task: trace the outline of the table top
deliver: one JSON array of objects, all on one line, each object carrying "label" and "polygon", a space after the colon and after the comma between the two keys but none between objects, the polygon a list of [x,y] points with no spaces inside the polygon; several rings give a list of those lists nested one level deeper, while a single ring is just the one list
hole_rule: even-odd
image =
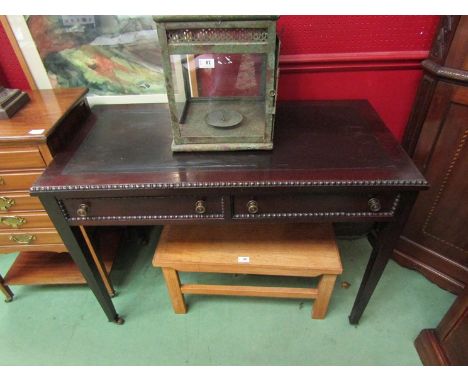
[{"label": "table top", "polygon": [[[171,225],[165,226],[160,236],[153,260],[153,266],[174,268],[178,270],[191,272],[201,270],[205,272],[232,273],[237,273],[302,276],[317,276],[323,274],[341,274],[343,270],[332,224],[328,223],[309,223],[292,225],[287,223],[270,225],[258,224],[254,226],[242,224],[222,225],[213,225],[208,229],[202,225]],[[239,257],[248,257],[248,262],[239,262]]]},{"label": "table top", "polygon": [[76,104],[84,97],[88,90],[85,88],[76,88],[72,89],[34,90],[28,92],[30,98],[29,102],[9,119],[0,120],[0,144],[7,144],[17,142],[44,142],[59,123]]},{"label": "table top", "polygon": [[274,147],[271,151],[209,152],[171,152],[172,133],[167,105],[163,104],[95,106],[81,133],[66,151],[55,157],[53,162],[32,188],[33,193],[88,190],[184,188],[215,187],[313,186],[322,187],[391,187],[417,190],[427,188],[427,182],[366,100],[347,101],[294,101],[278,103],[275,126]]}]

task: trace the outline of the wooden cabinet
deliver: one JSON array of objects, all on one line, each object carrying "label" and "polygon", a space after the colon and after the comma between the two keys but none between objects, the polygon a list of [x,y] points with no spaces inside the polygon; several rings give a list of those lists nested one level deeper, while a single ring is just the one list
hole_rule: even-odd
[{"label": "wooden cabinet", "polygon": [[415,346],[424,365],[449,365],[468,366],[468,291],[464,291],[457,299],[445,315],[436,329],[425,329],[420,333],[415,342]]},{"label": "wooden cabinet", "polygon": [[404,146],[430,183],[430,189],[419,195],[407,224],[394,253],[394,257],[400,264],[416,269],[443,288],[458,294],[465,288],[468,282],[468,237],[466,233],[466,225],[468,221],[468,86],[468,16],[457,17],[446,16],[442,18],[441,25],[429,59],[422,63],[426,71],[420,87],[404,140]]},{"label": "wooden cabinet", "polygon": [[85,281],[72,261],[63,243],[38,198],[29,196],[29,189],[38,177],[67,142],[80,128],[91,112],[85,100],[86,89],[61,89],[61,90],[30,91],[31,101],[21,110],[10,119],[0,121],[0,254],[21,252],[3,280],[0,276],[0,289],[9,301],[13,295],[8,285],[23,284],[76,283]]}]

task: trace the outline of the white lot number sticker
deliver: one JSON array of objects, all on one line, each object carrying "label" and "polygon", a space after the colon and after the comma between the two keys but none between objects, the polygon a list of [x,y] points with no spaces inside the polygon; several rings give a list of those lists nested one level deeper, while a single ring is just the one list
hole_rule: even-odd
[{"label": "white lot number sticker", "polygon": [[32,135],[39,135],[43,133],[44,133],[45,129],[32,129],[34,130],[30,130],[28,133]]},{"label": "white lot number sticker", "polygon": [[246,256],[242,256],[244,257],[238,257],[238,263],[248,263],[250,262],[250,258]]},{"label": "white lot number sticker", "polygon": [[213,59],[208,59],[200,58],[198,61],[199,68],[214,68],[215,66],[215,60]]}]

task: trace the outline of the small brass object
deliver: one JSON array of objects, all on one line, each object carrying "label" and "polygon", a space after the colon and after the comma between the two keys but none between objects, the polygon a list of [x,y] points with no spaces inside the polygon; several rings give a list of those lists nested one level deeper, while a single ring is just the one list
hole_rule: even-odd
[{"label": "small brass object", "polygon": [[17,216],[8,216],[4,217],[0,217],[0,222],[4,224],[13,228],[18,228],[26,223],[27,221],[25,218]]},{"label": "small brass object", "polygon": [[5,183],[4,178],[2,177],[0,177],[0,185],[4,185]]},{"label": "small brass object", "polygon": [[206,211],[205,201],[201,200],[198,200],[195,204],[195,212],[198,214],[204,214]]},{"label": "small brass object", "polygon": [[250,200],[247,204],[247,208],[249,213],[252,214],[256,214],[258,211],[258,205],[256,201],[254,200]]},{"label": "small brass object", "polygon": [[31,242],[36,240],[36,236],[28,234],[24,234],[22,235],[11,235],[9,238],[9,240],[15,242],[19,244],[31,244]]},{"label": "small brass object", "polygon": [[15,205],[15,201],[16,200],[5,197],[0,197],[0,211],[6,211],[14,205]]},{"label": "small brass object", "polygon": [[86,217],[88,213],[89,206],[87,204],[83,203],[84,204],[80,204],[76,212],[79,217]]},{"label": "small brass object", "polygon": [[370,200],[369,198],[368,205],[371,212],[379,212],[381,209],[381,204],[379,200],[380,199],[375,198],[371,198]]}]

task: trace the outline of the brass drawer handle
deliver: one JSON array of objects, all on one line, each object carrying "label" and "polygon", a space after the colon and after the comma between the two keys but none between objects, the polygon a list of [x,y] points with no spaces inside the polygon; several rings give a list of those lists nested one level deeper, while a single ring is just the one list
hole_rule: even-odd
[{"label": "brass drawer handle", "polygon": [[0,185],[5,185],[5,183],[4,178],[0,176]]},{"label": "brass drawer handle", "polygon": [[5,197],[0,197],[0,211],[6,211],[14,205],[15,205],[15,201],[16,200]]},{"label": "brass drawer handle", "polygon": [[8,216],[4,217],[0,217],[0,223],[9,226],[13,228],[18,228],[26,223],[27,221],[25,218],[17,216]]},{"label": "brass drawer handle", "polygon": [[206,208],[205,201],[201,200],[198,200],[195,204],[195,212],[198,214],[204,214],[206,212]]},{"label": "brass drawer handle", "polygon": [[381,204],[379,199],[377,198],[372,198],[368,200],[368,205],[371,212],[379,212],[381,209]]},{"label": "brass drawer handle", "polygon": [[250,214],[255,214],[257,213],[259,209],[258,210],[258,205],[257,201],[253,200],[250,200],[247,204],[247,209]]},{"label": "brass drawer handle", "polygon": [[32,235],[25,234],[23,235],[11,235],[9,238],[9,240],[14,242],[18,244],[31,244],[31,242],[36,240],[36,236]]},{"label": "brass drawer handle", "polygon": [[79,217],[86,217],[88,213],[89,207],[87,204],[83,203],[84,204],[80,204],[76,212]]}]

